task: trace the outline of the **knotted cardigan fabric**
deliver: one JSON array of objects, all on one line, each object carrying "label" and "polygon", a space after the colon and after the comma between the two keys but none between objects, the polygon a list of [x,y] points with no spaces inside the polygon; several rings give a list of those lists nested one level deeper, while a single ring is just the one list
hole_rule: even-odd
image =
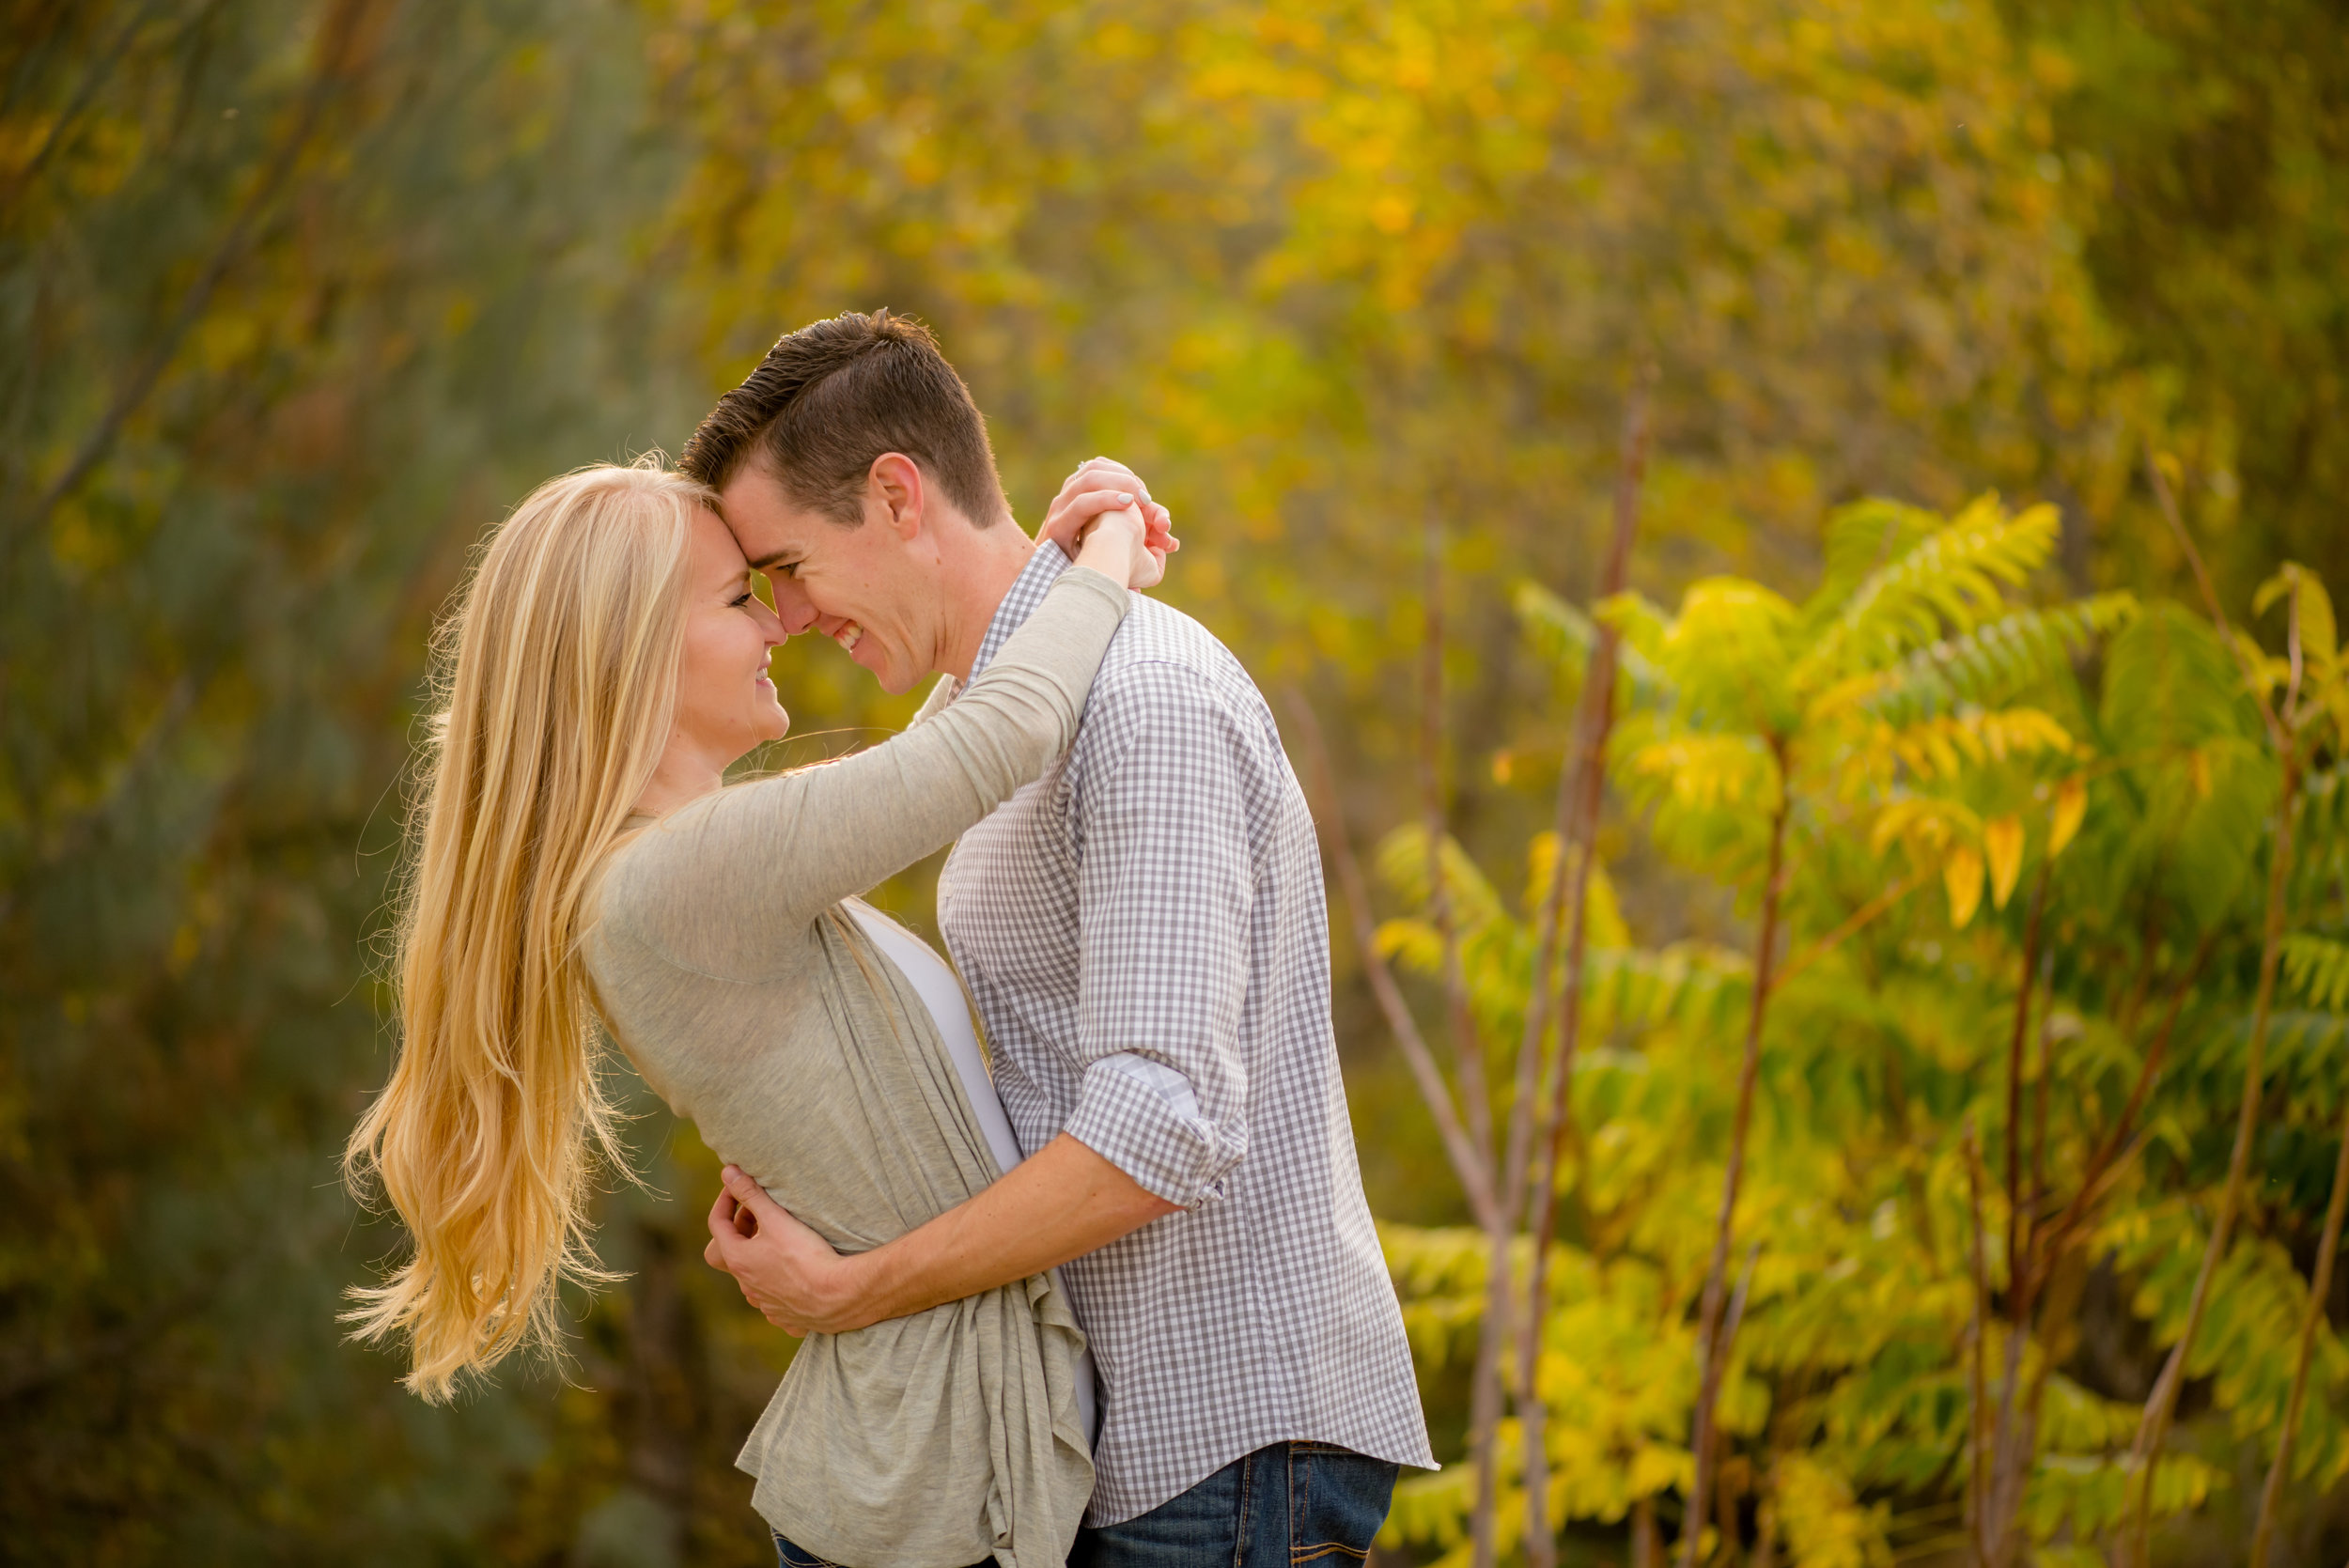
[{"label": "knotted cardigan fabric", "polygon": [[[1081,568],[1065,573],[1044,605],[947,714],[850,757],[716,792],[637,831],[612,854],[594,894],[583,955],[604,1022],[648,1084],[718,1152],[844,1254],[872,1250],[974,1195],[1001,1174],[921,996],[840,903],[950,842],[1046,768],[1073,739],[1094,675],[1131,600],[1106,576]],[[1072,1379],[1081,1337],[1063,1295],[1042,1275],[900,1319],[804,1341],[737,1462],[756,1479],[753,1505],[776,1531],[851,1568],[958,1568],[991,1557],[1004,1568],[1050,1568],[1066,1560],[1094,1481]]]}]

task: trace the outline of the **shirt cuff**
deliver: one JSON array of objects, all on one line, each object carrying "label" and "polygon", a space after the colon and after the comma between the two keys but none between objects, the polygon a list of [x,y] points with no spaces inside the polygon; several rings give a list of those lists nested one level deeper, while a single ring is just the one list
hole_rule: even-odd
[{"label": "shirt cuff", "polygon": [[[1096,1061],[1083,1075],[1078,1106],[1062,1129],[1104,1157],[1154,1195],[1189,1210],[1224,1197],[1224,1176],[1248,1152],[1244,1124],[1221,1126],[1197,1114],[1190,1084],[1172,1069],[1123,1052]],[[1137,1067],[1157,1067],[1159,1073],[1137,1072]]]}]

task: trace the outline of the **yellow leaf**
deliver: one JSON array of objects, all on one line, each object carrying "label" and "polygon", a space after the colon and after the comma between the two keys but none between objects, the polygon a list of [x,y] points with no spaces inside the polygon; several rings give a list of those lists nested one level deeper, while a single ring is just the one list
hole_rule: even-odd
[{"label": "yellow leaf", "polygon": [[1969,844],[1953,848],[1944,864],[1943,871],[1952,925],[1961,929],[1969,924],[1980,903],[1983,888],[1983,862],[1981,852]]},{"label": "yellow leaf", "polygon": [[2048,852],[2050,859],[2061,853],[2076,835],[2084,819],[2088,798],[2085,779],[2076,775],[2063,781],[2058,787],[2055,798]]},{"label": "yellow leaf", "polygon": [[2007,904],[2020,872],[2025,838],[2023,825],[2017,816],[2010,815],[1986,823],[1983,831],[1983,844],[1988,862],[1994,905],[2001,909]]}]

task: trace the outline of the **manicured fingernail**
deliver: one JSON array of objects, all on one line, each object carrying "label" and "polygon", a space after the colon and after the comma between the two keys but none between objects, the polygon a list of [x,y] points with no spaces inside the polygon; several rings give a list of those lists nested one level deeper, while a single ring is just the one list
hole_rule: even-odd
[{"label": "manicured fingernail", "polygon": [[1118,497],[1121,503],[1127,505],[1132,505],[1133,497],[1129,492],[1118,492]]}]

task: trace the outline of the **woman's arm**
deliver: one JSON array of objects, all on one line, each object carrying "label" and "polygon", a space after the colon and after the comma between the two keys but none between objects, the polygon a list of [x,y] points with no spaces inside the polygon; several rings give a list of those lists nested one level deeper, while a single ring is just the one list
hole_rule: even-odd
[{"label": "woman's arm", "polygon": [[802,928],[822,910],[944,846],[1036,776],[1071,743],[1094,675],[1130,603],[1126,588],[1098,571],[1080,565],[1067,570],[985,672],[948,709],[902,736],[844,759],[724,790],[686,806],[646,830],[614,867],[603,901],[677,963],[739,979],[769,972],[776,941]]}]

